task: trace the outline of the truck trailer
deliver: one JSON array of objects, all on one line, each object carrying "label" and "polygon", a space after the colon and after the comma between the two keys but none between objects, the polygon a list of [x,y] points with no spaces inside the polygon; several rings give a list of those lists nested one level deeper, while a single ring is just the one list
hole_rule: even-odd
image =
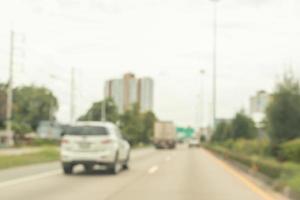
[{"label": "truck trailer", "polygon": [[169,121],[160,121],[155,123],[154,132],[154,138],[153,143],[154,141],[154,146],[158,149],[174,149],[176,146],[176,128],[173,122]]}]

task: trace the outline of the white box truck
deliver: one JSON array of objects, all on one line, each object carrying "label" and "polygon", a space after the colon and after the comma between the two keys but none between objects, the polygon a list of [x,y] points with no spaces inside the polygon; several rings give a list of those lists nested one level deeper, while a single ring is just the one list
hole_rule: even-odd
[{"label": "white box truck", "polygon": [[154,144],[157,149],[161,149],[163,148],[174,149],[176,146],[176,128],[173,122],[167,121],[160,121],[155,123],[154,132]]}]

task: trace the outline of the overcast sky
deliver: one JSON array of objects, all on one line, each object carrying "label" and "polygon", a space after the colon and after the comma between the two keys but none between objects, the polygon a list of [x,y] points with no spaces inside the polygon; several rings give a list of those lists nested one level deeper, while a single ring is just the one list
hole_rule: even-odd
[{"label": "overcast sky", "polygon": [[[212,23],[213,9],[211,1],[207,0],[0,0],[0,82],[6,81],[8,76],[9,32],[13,26],[16,33],[15,84],[35,84],[49,87],[59,97],[60,109],[57,115],[59,120],[67,123],[69,119],[70,67],[76,67],[76,114],[80,116],[95,101],[103,97],[104,80],[121,77],[124,72],[132,72],[139,76],[151,76],[155,82],[155,111],[160,119],[171,120],[183,125],[199,125],[199,105],[201,90],[201,79],[200,70],[204,69],[206,73],[204,78],[205,92],[206,122],[211,118],[212,37]],[[218,5],[218,117],[229,117],[242,108],[247,108],[250,96],[262,89],[272,92],[276,80],[287,68],[292,67],[296,75],[300,75],[300,2],[296,0],[221,0]]]}]

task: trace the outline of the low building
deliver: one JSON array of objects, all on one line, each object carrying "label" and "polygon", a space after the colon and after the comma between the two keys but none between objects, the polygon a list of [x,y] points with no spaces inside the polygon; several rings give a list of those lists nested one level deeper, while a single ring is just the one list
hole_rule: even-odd
[{"label": "low building", "polygon": [[271,101],[272,98],[270,94],[269,95],[266,91],[260,90],[262,91],[258,91],[255,95],[250,98],[250,115],[252,115],[258,113],[265,113],[266,110],[268,106]]},{"label": "low building", "polygon": [[264,128],[265,124],[264,122],[266,117],[266,111],[268,107],[272,100],[272,95],[268,94],[266,91],[260,90],[262,91],[258,91],[255,95],[250,98],[250,116],[255,123],[255,124],[259,131],[259,137],[262,138],[266,137],[266,132]]},{"label": "low building", "polygon": [[37,134],[39,138],[48,139],[60,139],[61,135],[63,132],[63,128],[59,123],[55,122],[45,121],[41,121],[37,129]]}]

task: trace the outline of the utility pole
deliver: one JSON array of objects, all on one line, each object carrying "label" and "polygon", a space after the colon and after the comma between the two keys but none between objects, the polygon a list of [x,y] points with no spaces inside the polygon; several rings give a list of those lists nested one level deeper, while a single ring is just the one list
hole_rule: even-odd
[{"label": "utility pole", "polygon": [[106,103],[105,90],[104,91],[104,95],[103,100],[101,106],[101,121],[104,122],[106,121]]},{"label": "utility pole", "polygon": [[53,122],[54,121],[53,116],[53,105],[54,107],[52,100],[52,98],[49,103],[50,103],[49,108],[49,122]]},{"label": "utility pole", "polygon": [[74,123],[75,107],[75,69],[73,66],[71,69],[71,79],[70,96],[70,124],[73,124]]},{"label": "utility pole", "polygon": [[205,89],[204,82],[205,72],[206,74],[205,70],[200,70],[201,80],[201,100],[200,105],[201,103],[200,110],[201,108],[200,124],[200,128],[204,128],[205,127],[204,123],[205,119]]},{"label": "utility pole", "polygon": [[13,97],[13,87],[14,69],[14,31],[12,30],[10,34],[10,52],[9,71],[9,75],[7,91],[7,96],[6,101],[7,99],[6,108],[6,132],[8,139],[7,143],[9,146],[13,146],[14,144],[13,134],[12,129],[12,115]]},{"label": "utility pole", "polygon": [[218,0],[212,0],[213,6],[213,74],[212,95],[212,99],[213,109],[212,107],[213,121],[212,126],[213,132],[216,128],[216,123],[217,105],[217,6]]}]

